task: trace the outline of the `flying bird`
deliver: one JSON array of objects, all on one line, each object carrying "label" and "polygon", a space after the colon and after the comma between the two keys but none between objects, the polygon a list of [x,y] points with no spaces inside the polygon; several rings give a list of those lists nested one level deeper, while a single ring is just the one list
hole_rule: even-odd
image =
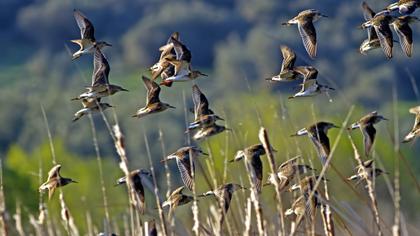
[{"label": "flying bird", "polygon": [[419,6],[420,8],[420,1],[418,0],[398,0],[400,1],[391,4],[385,8],[389,11],[391,11],[398,10],[400,14],[404,15],[408,15],[413,13]]},{"label": "flying bird", "polygon": [[310,97],[318,95],[323,93],[327,93],[330,91],[335,90],[335,89],[326,85],[319,84],[316,79],[305,80],[301,85],[300,83],[301,88],[300,91],[291,96],[287,97],[290,99],[302,97]]},{"label": "flying bird", "polygon": [[394,30],[397,34],[399,39],[400,45],[402,49],[408,57],[412,57],[413,41],[413,33],[411,28],[410,28],[409,24],[420,20],[418,18],[414,16],[401,16],[392,21],[391,25],[393,26]]},{"label": "flying bird", "polygon": [[61,177],[60,172],[61,166],[62,165],[58,164],[53,167],[52,167],[48,173],[48,177],[46,182],[45,182],[39,187],[39,191],[42,192],[46,192],[44,191],[48,190],[48,196],[50,200],[54,193],[56,188],[61,187],[62,187],[71,183],[78,183],[70,178]]},{"label": "flying bird", "polygon": [[313,171],[314,169],[308,165],[302,164],[298,164],[298,160],[301,156],[297,156],[284,162],[278,167],[277,172],[278,173],[272,174],[274,173],[270,174],[267,182],[265,185],[275,184],[275,178],[277,178],[280,187],[280,191],[283,191],[290,183],[295,177],[297,175],[302,175],[309,172],[309,171]]},{"label": "flying bird", "polygon": [[[147,170],[143,169],[138,169],[130,172],[128,177],[129,177],[133,188],[136,194],[137,201],[139,204],[139,208],[143,214],[144,210],[145,201],[144,188],[142,182],[144,177],[151,177],[151,173]],[[117,186],[123,184],[127,183],[127,176],[126,176],[119,178],[117,181]]]},{"label": "flying bird", "polygon": [[409,142],[416,138],[416,137],[420,137],[420,106],[417,106],[410,109],[409,108],[409,112],[415,115],[415,121],[413,127],[409,133],[404,137],[403,143]]},{"label": "flying bird", "polygon": [[76,52],[73,54],[72,59],[76,59],[85,54],[92,53],[94,52],[95,48],[97,48],[101,49],[106,46],[112,46],[112,45],[106,42],[102,41],[96,41],[94,34],[94,27],[92,23],[78,10],[74,9],[74,17],[79,28],[80,29],[81,39],[71,40],[71,42],[72,42],[79,45],[80,49]]},{"label": "flying bird", "polygon": [[107,103],[101,103],[101,98],[97,98],[99,99],[82,99],[82,102],[83,108],[76,112],[72,121],[74,122],[78,120],[82,117],[90,113],[95,113],[106,110],[107,109],[114,106]]},{"label": "flying bird", "polygon": [[223,126],[215,123],[211,125],[206,127],[201,128],[193,135],[193,139],[197,141],[199,141],[209,137],[213,136],[222,132],[226,130],[226,131],[230,131],[232,130]]},{"label": "flying bird", "polygon": [[141,108],[133,115],[131,116],[134,117],[141,118],[147,115],[164,111],[168,109],[169,108],[176,108],[168,104],[160,101],[159,96],[161,89],[157,83],[151,80],[144,76],[143,75],[142,79],[146,89],[147,89],[147,96],[146,105],[142,108]]},{"label": "flying bird", "polygon": [[329,139],[327,135],[329,129],[334,128],[340,128],[332,123],[320,121],[312,125],[307,128],[303,128],[291,136],[301,136],[305,135],[309,136],[315,147],[317,151],[319,157],[321,161],[322,165],[325,165],[327,159],[330,153],[330,144]]},{"label": "flying bird", "polygon": [[387,119],[380,115],[378,115],[377,111],[374,111],[370,113],[361,118],[358,122],[352,124],[347,130],[351,130],[359,128],[362,132],[364,138],[365,154],[367,156],[369,156],[372,147],[375,139],[376,134],[376,130],[374,126],[374,124],[375,124],[383,120],[387,120]]},{"label": "flying bird", "polygon": [[171,70],[175,70],[173,65],[169,63],[168,59],[176,59],[176,54],[173,43],[172,44],[173,39],[179,40],[179,33],[177,32],[173,32],[167,41],[167,43],[159,48],[159,50],[161,53],[159,60],[159,61],[149,68],[152,74],[152,80],[154,80],[161,75],[162,79],[166,79],[161,74],[166,75],[168,70],[173,69]]},{"label": "flying bird", "polygon": [[222,215],[221,222],[223,222],[225,216],[229,209],[232,198],[235,191],[243,189],[247,189],[238,184],[232,183],[229,183],[222,185],[215,189],[216,190],[209,191],[198,196],[200,197],[215,196],[219,203],[222,208]]},{"label": "flying bird", "polygon": [[393,35],[389,25],[393,22],[393,18],[389,13],[388,11],[381,11],[374,16],[363,23],[362,26],[363,29],[367,29],[373,27],[378,37],[380,44],[381,48],[382,48],[385,55],[388,59],[392,58],[393,39]]},{"label": "flying bird", "polygon": [[237,152],[234,159],[229,162],[238,161],[244,159],[249,163],[254,172],[254,177],[253,181],[255,185],[257,192],[261,192],[262,183],[263,175],[263,166],[261,161],[260,156],[266,154],[264,147],[262,144],[254,144],[242,150],[237,151]]},{"label": "flying bird", "polygon": [[[374,27],[370,27],[367,29],[368,37],[368,38],[364,40],[361,44],[359,49],[360,53],[366,55],[367,52],[374,49],[379,48],[381,47],[379,39],[377,35]],[[362,5],[363,13],[365,21],[369,21],[370,20],[374,17],[376,13],[370,8],[366,2],[363,2]]]},{"label": "flying bird", "polygon": [[169,207],[169,211],[168,215],[170,219],[173,214],[173,211],[179,206],[187,204],[192,201],[193,201],[193,198],[194,197],[183,194],[183,189],[184,191],[185,186],[181,186],[173,191],[167,199],[167,200],[162,203],[162,208]]},{"label": "flying bird", "polygon": [[[195,158],[201,155],[209,155],[205,153],[199,148],[194,146],[187,146],[185,147],[179,148],[177,151],[169,155],[163,160],[160,162],[164,162],[166,161],[175,159],[183,182],[186,187],[190,190],[192,190],[193,184],[193,171],[195,174],[195,164],[194,166]],[[191,163],[192,161],[192,165],[191,167]]]},{"label": "flying bird", "polygon": [[299,32],[303,42],[305,48],[308,54],[312,59],[316,57],[317,51],[317,37],[315,28],[313,23],[320,19],[322,17],[328,17],[322,14],[318,11],[314,9],[309,9],[301,12],[296,16],[283,24],[284,25],[290,25],[297,24]]},{"label": "flying bird", "polygon": [[217,120],[223,120],[222,118],[215,114],[214,113],[209,107],[209,103],[206,97],[201,91],[197,85],[193,85],[192,90],[192,95],[194,106],[194,121],[188,125],[188,130],[190,130],[198,128],[203,128],[208,127],[214,125]]},{"label": "flying bird", "polygon": [[94,67],[92,75],[92,79],[91,86],[87,88],[87,92],[83,93],[77,97],[70,100],[92,99],[104,97],[112,95],[120,91],[129,91],[121,87],[122,86],[114,85],[109,83],[109,77],[110,67],[108,61],[100,50],[100,49],[96,48],[95,50],[93,63]]},{"label": "flying bird", "polygon": [[[359,165],[355,168],[357,173],[354,175],[353,175],[346,179],[353,181],[353,180],[357,180],[356,185],[360,184],[363,180],[367,178],[372,179],[373,177],[377,177],[383,174],[389,174],[383,170],[379,168],[374,168],[374,162],[371,158],[370,160],[365,161],[362,163],[364,167],[364,168],[363,167]],[[364,169],[365,167],[366,171],[365,173],[364,170]]]},{"label": "flying bird", "polygon": [[284,45],[283,44],[280,48],[283,58],[283,59],[280,72],[278,75],[275,75],[270,78],[266,78],[266,80],[273,81],[293,81],[299,78],[299,74],[294,70],[294,66],[296,59],[296,55],[294,51],[288,47]]}]

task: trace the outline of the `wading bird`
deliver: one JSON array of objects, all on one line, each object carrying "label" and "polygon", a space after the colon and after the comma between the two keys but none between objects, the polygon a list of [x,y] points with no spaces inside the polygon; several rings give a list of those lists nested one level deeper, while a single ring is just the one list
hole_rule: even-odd
[{"label": "wading bird", "polygon": [[106,42],[102,41],[96,41],[94,34],[94,29],[93,25],[80,11],[75,9],[74,12],[74,17],[78,26],[80,30],[81,35],[81,39],[71,40],[71,42],[72,42],[79,45],[80,49],[76,52],[73,54],[72,58],[73,60],[78,58],[82,55],[95,52],[94,51],[96,47],[97,48],[101,49],[106,46],[112,46],[112,45]]},{"label": "wading bird", "polygon": [[393,18],[389,13],[388,11],[381,11],[374,16],[363,23],[361,27],[364,29],[367,29],[373,27],[378,37],[380,44],[381,48],[382,48],[385,55],[388,59],[392,58],[393,39],[393,35],[391,30],[389,24],[391,24],[393,20]]},{"label": "wading bird", "polygon": [[100,102],[101,98],[97,98],[99,99],[82,99],[82,102],[83,108],[76,112],[72,121],[74,122],[78,120],[85,115],[89,114],[90,113],[95,113],[106,110],[107,108],[114,107],[107,103],[102,103]]},{"label": "wading bird", "polygon": [[46,182],[45,182],[39,187],[39,191],[42,192],[46,192],[44,191],[48,190],[48,196],[50,200],[54,193],[56,188],[61,187],[62,187],[71,183],[78,183],[70,178],[61,177],[60,172],[61,166],[62,165],[58,164],[53,167],[52,167],[48,173],[48,177]]},{"label": "wading bird", "polygon": [[[145,197],[144,192],[144,188],[142,182],[144,177],[151,177],[151,173],[147,170],[143,169],[138,169],[130,172],[128,177],[129,177],[133,188],[136,194],[137,201],[139,204],[139,208],[142,214],[144,211]],[[123,184],[125,184],[127,180],[127,176],[125,176],[118,179],[117,182],[116,186]]]},{"label": "wading bird", "polygon": [[[201,155],[209,155],[205,153],[199,148],[194,146],[187,146],[185,147],[179,148],[177,151],[169,155],[163,160],[160,162],[164,162],[166,161],[175,159],[183,182],[186,187],[190,190],[192,190],[193,184],[193,171],[195,174],[195,164],[194,166],[195,158]],[[192,167],[191,165],[192,162]]]},{"label": "wading bird", "polygon": [[72,99],[73,100],[88,99],[92,99],[104,97],[112,95],[120,91],[129,91],[117,85],[109,84],[109,77],[110,67],[108,61],[100,50],[96,47],[94,55],[94,62],[93,60],[94,67],[92,75],[92,82],[90,87],[86,87],[88,91],[82,94],[77,97]]},{"label": "wading bird", "polygon": [[387,120],[387,119],[380,115],[378,115],[377,111],[374,111],[370,113],[361,118],[358,122],[352,124],[347,130],[351,130],[359,128],[362,132],[364,138],[365,154],[367,156],[369,156],[372,147],[375,140],[376,132],[374,125],[375,124],[383,120]]},{"label": "wading bird", "polygon": [[283,24],[284,25],[290,25],[297,24],[299,32],[303,42],[305,48],[308,54],[311,58],[315,58],[317,51],[317,37],[315,28],[313,24],[314,23],[322,17],[328,17],[322,14],[318,11],[314,9],[309,9],[301,12],[296,16]]},{"label": "wading bird", "polygon": [[147,98],[145,107],[141,108],[133,115],[131,116],[134,117],[141,118],[147,115],[164,111],[168,109],[169,108],[176,108],[169,104],[161,102],[159,98],[159,96],[161,89],[158,84],[144,76],[143,75],[142,79],[146,89],[147,89]]},{"label": "wading bird", "polygon": [[328,130],[332,128],[340,128],[332,123],[320,121],[312,125],[307,128],[303,128],[291,136],[301,136],[305,135],[309,136],[315,147],[317,151],[319,157],[321,161],[322,165],[325,165],[327,159],[330,153],[330,144],[329,139],[327,135]]}]

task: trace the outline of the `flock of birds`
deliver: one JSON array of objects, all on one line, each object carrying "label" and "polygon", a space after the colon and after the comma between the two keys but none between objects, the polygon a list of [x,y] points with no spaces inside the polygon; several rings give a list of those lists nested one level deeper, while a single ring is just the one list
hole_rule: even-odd
[{"label": "flock of birds", "polygon": [[[303,194],[295,200],[290,209],[285,211],[286,216],[295,216],[312,215],[316,208],[322,204],[319,200],[322,196],[313,188],[316,180],[315,171],[311,166],[302,163],[300,156],[288,160],[280,165],[275,173],[269,174],[267,183],[262,184],[264,171],[261,158],[268,150],[261,144],[256,144],[238,151],[231,162],[243,160],[249,163],[253,172],[252,180],[257,192],[261,192],[262,186],[271,185],[278,181],[281,191],[291,191],[300,190]],[[171,87],[175,82],[190,81],[206,75],[199,71],[192,69],[192,52],[181,42],[179,33],[175,32],[170,36],[165,45],[159,48],[160,54],[159,60],[150,69],[153,78],[141,77],[147,91],[146,105],[138,110],[132,117],[142,118],[148,115],[161,112],[174,107],[159,100],[161,86]],[[73,54],[73,59],[92,53],[94,66],[91,86],[87,87],[87,91],[71,100],[82,101],[83,108],[74,114],[74,122],[88,113],[101,112],[112,106],[101,101],[105,97],[127,90],[109,82],[110,65],[101,50],[111,44],[95,40],[93,24],[79,11],[75,9],[74,16],[81,33],[81,39],[71,41],[81,46],[79,50]],[[389,59],[392,55],[392,46],[393,40],[389,25],[393,25],[405,53],[410,57],[412,50],[412,35],[408,23],[417,18],[409,15],[420,5],[420,1],[409,1],[405,0],[390,5],[387,9],[376,14],[363,2],[363,9],[366,21],[361,27],[368,28],[368,37],[359,48],[364,53],[375,48],[381,47]],[[194,182],[195,164],[197,156],[206,155],[198,146],[185,146],[167,156],[162,162],[175,160],[184,185],[174,190],[161,206],[170,208],[169,215],[176,207],[192,202],[193,196],[184,193],[185,188],[192,190]],[[280,73],[268,79],[272,81],[290,81],[303,78],[302,89],[290,98],[309,96],[332,90],[329,86],[319,84],[316,79],[318,72],[313,66],[295,66],[296,55],[288,46],[281,46],[283,61]],[[197,85],[192,85],[192,91],[194,120],[188,125],[188,132],[194,132],[192,138],[198,141],[220,133],[228,129],[224,126],[216,123],[222,119],[209,106],[209,101]],[[311,58],[315,58],[317,49],[316,34],[313,22],[325,16],[315,10],[305,10],[284,24],[297,24],[305,48]],[[328,136],[328,129],[339,127],[332,123],[321,121],[297,131],[293,136],[308,136],[313,143],[322,164],[325,165],[330,152],[330,144]],[[350,126],[349,130],[360,129],[364,138],[365,157],[369,158],[375,138],[376,130],[374,125],[386,119],[375,111],[368,114]],[[228,211],[233,194],[236,190],[248,189],[236,183],[226,183],[211,191],[198,195],[199,197],[214,196],[222,204],[224,215]],[[55,189],[77,181],[60,176],[61,165],[56,165],[49,171],[47,181],[40,186],[39,191],[49,191],[49,199],[53,196]],[[375,177],[387,172],[381,169],[376,168],[373,159],[368,159],[355,169],[355,174],[347,179],[361,183],[364,179]],[[148,170],[138,169],[119,179],[116,184],[124,184],[128,177],[132,182],[141,202],[145,202],[143,181],[152,175]],[[403,142],[409,142],[420,136],[420,105],[409,110],[416,115],[414,127],[405,137]],[[397,17],[391,16],[391,12],[396,9],[404,16]],[[290,186],[296,176],[302,176],[298,182]],[[311,190],[315,192],[309,200]],[[160,84],[155,82],[160,77]],[[274,148],[270,147],[270,151],[275,152]]]}]

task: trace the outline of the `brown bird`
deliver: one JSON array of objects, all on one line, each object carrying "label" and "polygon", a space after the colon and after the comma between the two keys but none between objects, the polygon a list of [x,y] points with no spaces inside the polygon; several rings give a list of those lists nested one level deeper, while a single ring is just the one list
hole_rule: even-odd
[{"label": "brown bird", "polygon": [[380,115],[378,115],[377,111],[373,111],[363,117],[357,122],[351,125],[351,127],[347,130],[351,130],[359,128],[362,132],[364,138],[365,154],[367,156],[369,156],[372,146],[375,140],[376,132],[376,128],[375,130],[374,125],[382,120],[387,120],[387,119]]},{"label": "brown bird", "polygon": [[[368,37],[368,38],[364,40],[361,44],[359,48],[360,53],[366,55],[367,52],[373,49],[380,48],[380,42],[377,35],[375,30],[374,27],[370,27],[367,29]],[[365,1],[362,4],[363,13],[365,21],[368,21],[372,19],[376,14],[368,5]]]},{"label": "brown bird", "polygon": [[215,196],[219,203],[222,208],[222,217],[221,221],[223,222],[224,217],[228,211],[229,209],[232,198],[235,191],[243,189],[247,189],[238,184],[232,183],[228,183],[218,187],[217,189],[204,193],[198,196],[200,197],[204,197],[213,195],[214,196]]},{"label": "brown bird", "polygon": [[[144,188],[142,182],[143,178],[147,177],[151,177],[151,173],[147,170],[143,169],[139,169],[132,171],[129,173],[129,177],[132,184],[132,188],[135,190],[137,199],[140,205],[139,206],[142,213],[144,212],[145,197],[144,192]],[[125,184],[127,180],[127,176],[125,176],[118,179],[117,182],[116,186],[123,184]]]},{"label": "brown bird", "polygon": [[399,38],[400,45],[402,49],[408,57],[412,56],[413,43],[412,30],[409,25],[409,24],[419,20],[420,19],[414,16],[401,16],[392,21],[392,25]]},{"label": "brown bird", "polygon": [[154,80],[161,75],[163,80],[164,79],[162,75],[164,72],[171,68],[174,69],[173,65],[169,63],[168,59],[176,59],[176,54],[173,43],[173,39],[179,40],[179,33],[177,32],[173,32],[167,41],[167,43],[159,48],[159,50],[161,53],[159,60],[159,61],[149,68],[152,74],[152,80]]},{"label": "brown bird", "polygon": [[389,14],[389,12],[385,10],[378,13],[373,17],[368,20],[362,24],[362,28],[365,29],[373,27],[379,39],[379,41],[385,55],[388,59],[392,58],[393,36],[392,32],[389,26],[392,22],[393,21],[393,17]]},{"label": "brown bird", "polygon": [[214,123],[213,125],[206,127],[201,128],[193,135],[193,139],[197,141],[199,141],[209,137],[213,136],[222,132],[226,130],[227,131],[231,131],[231,129],[227,128],[224,126]]},{"label": "brown bird", "polygon": [[295,177],[297,175],[301,175],[309,172],[310,171],[314,170],[313,168],[308,165],[300,164],[298,164],[298,158],[300,158],[300,156],[298,156],[284,162],[278,167],[277,171],[278,172],[274,174],[272,173],[269,177],[267,182],[265,185],[275,184],[275,178],[278,178],[278,180],[280,187],[280,191],[283,191],[290,183]]},{"label": "brown bird", "polygon": [[176,108],[169,104],[161,102],[159,98],[159,96],[161,89],[158,84],[144,76],[142,76],[142,79],[146,89],[147,89],[147,99],[145,107],[139,109],[132,117],[142,118],[143,117],[147,115],[164,111],[169,108]]},{"label": "brown bird", "polygon": [[416,115],[416,116],[413,128],[411,130],[404,138],[403,143],[409,142],[416,138],[420,136],[420,106],[418,106],[410,109],[409,108],[409,112]]},{"label": "brown bird", "polygon": [[305,48],[308,54],[312,59],[316,57],[317,49],[317,37],[315,28],[313,24],[314,23],[322,17],[328,17],[322,14],[318,11],[314,9],[309,9],[301,12],[296,16],[282,25],[290,25],[297,24],[299,32],[303,42]]},{"label": "brown bird", "polygon": [[279,74],[271,77],[272,78],[266,78],[266,80],[275,81],[293,81],[299,78],[299,74],[293,69],[295,69],[294,65],[296,60],[296,55],[294,51],[288,47],[284,45],[283,44],[280,48],[283,58],[281,69]]},{"label": "brown bird", "polygon": [[92,82],[90,87],[86,87],[88,91],[70,100],[92,99],[104,97],[112,95],[120,91],[129,91],[121,87],[122,86],[114,85],[109,83],[109,77],[110,67],[108,61],[100,50],[96,47],[94,55],[94,62],[93,60],[94,67],[92,75]]},{"label": "brown bird", "polygon": [[258,192],[261,192],[262,183],[263,175],[263,166],[261,161],[260,156],[266,154],[264,147],[262,144],[254,144],[242,150],[237,151],[237,152],[234,159],[229,162],[238,161],[244,158],[248,162],[249,160],[249,163],[253,170],[255,175],[253,181]]},{"label": "brown bird", "polygon": [[296,132],[297,133],[291,136],[299,136],[308,135],[315,146],[322,164],[322,165],[326,165],[325,164],[330,152],[330,144],[329,139],[327,135],[328,130],[331,128],[340,128],[332,123],[320,121],[312,125],[307,128],[304,128]]},{"label": "brown bird", "polygon": [[389,5],[386,9],[389,11],[398,10],[400,14],[404,15],[408,15],[413,13],[419,6],[420,8],[420,1],[418,0],[401,0]]},{"label": "brown bird", "polygon": [[[357,180],[356,185],[360,184],[363,180],[367,178],[367,177],[371,179],[374,177],[377,177],[382,174],[389,174],[383,170],[379,168],[374,168],[374,162],[371,158],[370,160],[365,161],[362,163],[367,172],[368,173],[364,172],[363,167],[359,165],[355,168],[357,174],[353,175],[346,179],[351,180]],[[368,176],[365,175],[368,174]]]},{"label": "brown bird", "polygon": [[92,23],[78,10],[74,9],[74,17],[78,26],[80,30],[81,35],[81,39],[71,40],[71,42],[72,42],[79,45],[80,49],[76,52],[73,54],[72,58],[73,60],[78,58],[82,55],[95,52],[94,51],[96,47],[97,48],[101,49],[106,46],[112,46],[112,45],[106,42],[102,41],[96,41],[94,34],[94,28]]},{"label": "brown bird", "polygon": [[192,90],[192,95],[194,106],[194,121],[188,125],[188,130],[192,130],[192,129],[209,127],[213,125],[214,125],[217,120],[223,120],[222,118],[215,114],[214,113],[209,107],[209,103],[207,99],[203,93],[201,91],[197,85],[193,85]]},{"label": "brown bird", "polygon": [[70,178],[61,177],[60,172],[61,166],[62,165],[58,164],[53,167],[52,167],[48,173],[48,177],[47,181],[42,184],[39,188],[40,193],[41,192],[46,192],[44,191],[48,190],[48,196],[50,200],[54,193],[56,188],[65,186],[66,185],[72,183],[78,183]]},{"label": "brown bird", "polygon": [[308,200],[308,196],[302,195],[296,199],[293,203],[291,207],[285,211],[285,216],[290,217],[296,222],[302,222],[298,219],[301,219],[303,216],[309,222],[309,226],[314,219],[316,214],[316,210],[319,205],[320,207],[320,202],[318,201],[316,197],[312,197],[309,202]]},{"label": "brown bird", "polygon": [[107,103],[101,103],[101,98],[97,98],[99,99],[82,99],[82,102],[83,108],[78,111],[74,114],[74,118],[73,118],[72,122],[74,122],[78,120],[85,115],[89,114],[90,113],[95,113],[106,110],[107,108],[114,107]]},{"label": "brown bird", "polygon": [[[183,182],[186,187],[190,190],[192,190],[193,185],[193,181],[194,181],[192,177],[193,171],[195,174],[195,164],[194,166],[195,158],[201,155],[209,155],[205,153],[199,148],[194,146],[185,146],[187,147],[182,147],[180,148],[175,152],[169,155],[163,160],[160,162],[164,162],[170,160],[175,159]],[[190,159],[192,156],[192,160]],[[191,163],[192,161],[192,165],[191,167]]]},{"label": "brown bird", "polygon": [[186,186],[182,186],[178,188],[171,193],[167,200],[162,203],[162,208],[169,206],[169,211],[168,215],[170,219],[173,214],[173,211],[179,206],[187,204],[192,201],[193,201],[193,197],[191,196],[186,195],[182,193],[185,187]]}]

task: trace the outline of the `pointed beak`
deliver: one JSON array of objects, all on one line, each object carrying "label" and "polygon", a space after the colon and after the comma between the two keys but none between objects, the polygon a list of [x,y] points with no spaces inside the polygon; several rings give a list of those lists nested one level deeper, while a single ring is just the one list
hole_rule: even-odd
[{"label": "pointed beak", "polygon": [[162,163],[163,163],[169,160],[167,159],[163,159],[159,162]]},{"label": "pointed beak", "polygon": [[384,117],[382,117],[383,120],[388,121],[390,120]]},{"label": "pointed beak", "polygon": [[230,128],[225,128],[226,131],[234,131]]},{"label": "pointed beak", "polygon": [[290,137],[294,137],[299,136],[297,134],[294,134],[290,135]]},{"label": "pointed beak", "polygon": [[328,16],[326,15],[321,14],[322,17],[328,18]]},{"label": "pointed beak", "polygon": [[271,151],[275,153],[279,152],[278,151],[272,147],[271,146]]},{"label": "pointed beak", "polygon": [[176,109],[177,108],[171,105],[168,105],[169,109],[170,108]]},{"label": "pointed beak", "polygon": [[79,183],[77,181],[73,180],[70,181],[73,183]]},{"label": "pointed beak", "polygon": [[130,91],[124,88],[122,88],[121,91],[125,91],[128,92]]},{"label": "pointed beak", "polygon": [[342,128],[340,126],[334,125],[331,127],[336,128]]},{"label": "pointed beak", "polygon": [[112,47],[112,44],[106,43],[104,44],[107,46]]},{"label": "pointed beak", "polygon": [[227,162],[231,163],[235,162],[235,159],[231,159],[233,160],[230,160]]},{"label": "pointed beak", "polygon": [[204,152],[201,152],[202,155],[209,156],[209,154]]}]

